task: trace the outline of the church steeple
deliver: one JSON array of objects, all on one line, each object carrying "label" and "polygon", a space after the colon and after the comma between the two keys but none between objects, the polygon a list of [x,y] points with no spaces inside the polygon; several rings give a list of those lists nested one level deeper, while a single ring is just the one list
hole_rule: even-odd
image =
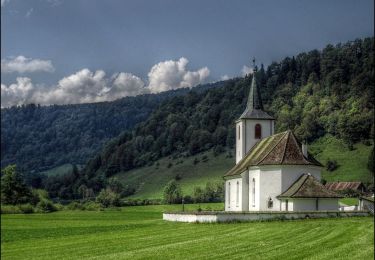
[{"label": "church steeple", "polygon": [[263,105],[259,87],[258,87],[256,79],[257,66],[255,64],[255,59],[253,59],[253,76],[252,80],[249,94],[246,108],[242,115],[241,114],[240,119],[252,119],[256,118],[257,119],[261,118],[266,119],[274,119],[269,115],[263,111]]}]

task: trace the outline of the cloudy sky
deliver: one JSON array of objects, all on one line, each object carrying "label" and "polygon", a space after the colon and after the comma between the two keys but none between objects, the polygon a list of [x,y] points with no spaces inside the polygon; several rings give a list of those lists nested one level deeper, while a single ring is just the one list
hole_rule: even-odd
[{"label": "cloudy sky", "polygon": [[227,1],[221,0],[64,0],[1,0],[1,107],[25,103],[56,104],[98,102],[146,93],[154,93],[182,87],[193,87],[199,84],[239,76],[248,71],[253,55],[260,62],[265,64],[315,48],[320,49],[329,43],[333,44],[373,35],[373,0],[315,0],[275,0],[271,1],[239,0]]}]

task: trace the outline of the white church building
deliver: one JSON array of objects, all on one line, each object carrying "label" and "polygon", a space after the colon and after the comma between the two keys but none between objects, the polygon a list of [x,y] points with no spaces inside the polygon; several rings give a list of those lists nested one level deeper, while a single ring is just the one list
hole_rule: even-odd
[{"label": "white church building", "polygon": [[264,111],[260,93],[254,74],[252,81],[246,109],[236,122],[236,165],[225,174],[225,211],[318,211],[339,210],[338,200],[341,196],[330,190],[320,183],[322,166],[307,150],[307,146],[300,143],[291,131],[274,134],[274,118]]}]

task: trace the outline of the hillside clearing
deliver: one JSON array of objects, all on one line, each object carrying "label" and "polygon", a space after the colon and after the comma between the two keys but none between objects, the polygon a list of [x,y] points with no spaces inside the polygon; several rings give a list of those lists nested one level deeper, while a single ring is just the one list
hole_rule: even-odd
[{"label": "hillside clearing", "polygon": [[[215,157],[211,150],[207,152],[184,158],[180,158],[174,159],[165,157],[156,162],[151,166],[147,166],[124,172],[115,175],[126,185],[137,188],[137,192],[129,198],[150,199],[162,199],[163,189],[170,179],[174,179],[177,175],[182,178],[178,182],[180,183],[184,195],[192,195],[195,186],[199,186],[203,187],[208,182],[218,183],[223,181],[223,176],[230,168],[234,166],[234,158],[226,156],[229,153],[223,153]],[[366,183],[371,180],[371,174],[367,168],[368,159],[372,146],[367,146],[361,143],[353,145],[355,149],[351,151],[344,145],[342,141],[330,136],[325,136],[309,146],[311,151],[319,161],[326,165],[328,159],[332,160],[336,160],[339,166],[335,171],[329,172],[324,168],[322,172],[322,177],[328,181],[361,181]],[[200,161],[196,164],[193,163],[196,157]],[[207,161],[203,163],[202,159],[206,155]]]},{"label": "hillside clearing", "polygon": [[[14,215],[1,215],[1,258],[6,259],[80,259],[84,258],[93,259],[215,259],[235,258],[270,259],[300,259],[304,258],[323,259],[372,259],[374,251],[373,217],[354,218],[305,220],[276,222],[262,222],[219,224],[194,224],[167,222],[162,220],[162,210],[180,209],[181,205],[161,205],[159,206],[148,206],[128,207],[117,210],[109,210],[97,212],[65,211],[48,214]],[[222,204],[203,204],[202,208],[222,208]],[[189,209],[194,209],[198,205],[189,205]]]}]

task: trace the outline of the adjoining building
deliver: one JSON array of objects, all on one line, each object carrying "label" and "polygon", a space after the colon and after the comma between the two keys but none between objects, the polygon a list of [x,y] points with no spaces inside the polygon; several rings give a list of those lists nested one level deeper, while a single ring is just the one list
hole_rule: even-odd
[{"label": "adjoining building", "polygon": [[225,211],[304,211],[339,210],[338,201],[342,196],[328,189],[320,182],[323,165],[314,158],[307,150],[307,145],[301,144],[291,130],[280,133],[274,135],[274,118],[264,111],[261,97],[254,72],[246,108],[242,114],[236,122],[236,165],[225,174]]},{"label": "adjoining building", "polygon": [[362,182],[327,182],[325,185],[326,188],[332,191],[341,191],[350,190],[364,193],[365,191],[366,193],[366,188]]}]

